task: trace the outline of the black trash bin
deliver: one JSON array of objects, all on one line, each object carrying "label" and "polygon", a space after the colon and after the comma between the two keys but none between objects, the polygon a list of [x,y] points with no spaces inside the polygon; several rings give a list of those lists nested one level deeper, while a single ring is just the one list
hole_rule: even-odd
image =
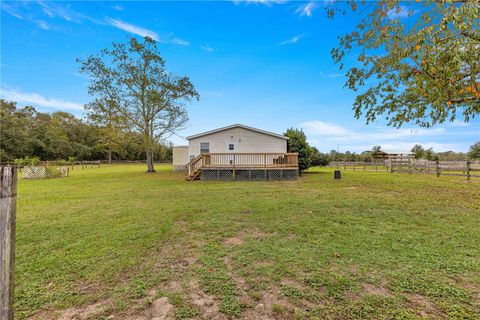
[{"label": "black trash bin", "polygon": [[335,170],[334,173],[334,179],[337,180],[341,179],[341,171],[339,170]]}]

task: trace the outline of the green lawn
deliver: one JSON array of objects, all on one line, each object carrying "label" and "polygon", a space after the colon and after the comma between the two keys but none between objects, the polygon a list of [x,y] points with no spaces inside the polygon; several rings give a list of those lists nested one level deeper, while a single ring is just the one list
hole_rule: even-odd
[{"label": "green lawn", "polygon": [[480,319],[480,182],[466,183],[462,178],[352,171],[343,172],[343,180],[334,182],[332,170],[315,170],[292,182],[185,182],[182,174],[172,173],[170,166],[157,167],[158,174],[144,174],[145,166],[125,165],[73,170],[68,178],[19,182],[17,224],[16,318],[48,319],[68,315],[96,319],[106,318],[129,319],[146,314],[155,298],[166,297],[174,307],[171,315],[177,319],[392,319],[443,318]]}]

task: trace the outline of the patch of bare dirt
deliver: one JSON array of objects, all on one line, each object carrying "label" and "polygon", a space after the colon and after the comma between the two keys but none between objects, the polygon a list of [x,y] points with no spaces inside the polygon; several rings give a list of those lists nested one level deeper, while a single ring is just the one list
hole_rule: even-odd
[{"label": "patch of bare dirt", "polygon": [[278,287],[273,287],[270,291],[264,292],[259,301],[253,308],[247,309],[242,313],[242,318],[246,320],[248,319],[267,320],[271,319],[282,320],[288,320],[293,318],[293,305],[286,299],[282,295]]},{"label": "patch of bare dirt", "polygon": [[[109,308],[113,306],[110,300],[98,302],[80,307],[70,308],[62,312],[58,318],[54,317],[50,319],[67,320],[83,320],[96,319],[107,312]],[[36,319],[40,318],[34,317]],[[49,319],[48,317],[44,319]]]},{"label": "patch of bare dirt", "polygon": [[384,297],[391,297],[392,295],[389,289],[385,287],[381,286],[378,287],[370,284],[369,284],[366,283],[362,284],[362,289],[365,294],[370,295],[374,295]]},{"label": "patch of bare dirt", "polygon": [[236,237],[233,237],[225,239],[223,243],[228,246],[236,246],[240,245],[244,243],[244,240],[242,238]]},{"label": "patch of bare dirt", "polygon": [[152,317],[151,320],[162,320],[173,319],[174,313],[174,305],[170,304],[167,297],[163,297],[153,301],[149,311],[150,316]]},{"label": "patch of bare dirt", "polygon": [[427,317],[431,316],[437,319],[447,319],[446,315],[436,304],[432,302],[422,295],[418,294],[407,295],[407,297],[412,304],[414,309],[419,315],[423,317]]},{"label": "patch of bare dirt", "polygon": [[198,307],[203,317],[207,319],[218,320],[222,320],[227,318],[219,313],[219,309],[218,302],[213,296],[209,295],[202,291],[197,283],[191,282],[189,289],[189,297],[193,305]]}]

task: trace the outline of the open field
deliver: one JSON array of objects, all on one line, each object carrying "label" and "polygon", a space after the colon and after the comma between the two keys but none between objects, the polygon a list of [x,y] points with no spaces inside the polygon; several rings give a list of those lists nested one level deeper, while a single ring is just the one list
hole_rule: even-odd
[{"label": "open field", "polygon": [[16,318],[50,319],[54,318],[113,319],[150,319],[149,315],[169,312],[170,318],[223,319],[386,319],[449,318],[480,319],[480,182],[466,183],[463,178],[422,175],[392,174],[381,172],[344,172],[342,181],[333,181],[331,169],[317,169],[294,182],[185,182],[183,174],[172,173],[170,166],[157,166],[158,174],[145,174],[143,165],[121,165],[72,170],[69,178],[19,182],[17,222]]}]

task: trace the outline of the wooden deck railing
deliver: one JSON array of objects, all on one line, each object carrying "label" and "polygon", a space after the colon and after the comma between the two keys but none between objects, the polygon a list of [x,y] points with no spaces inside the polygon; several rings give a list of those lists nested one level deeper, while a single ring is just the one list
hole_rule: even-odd
[{"label": "wooden deck railing", "polygon": [[203,153],[190,161],[187,170],[188,174],[200,168],[298,168],[298,153]]},{"label": "wooden deck railing", "polygon": [[186,166],[187,175],[189,176],[193,174],[201,168],[203,164],[203,158],[201,153],[200,155],[199,155],[191,160]]}]

